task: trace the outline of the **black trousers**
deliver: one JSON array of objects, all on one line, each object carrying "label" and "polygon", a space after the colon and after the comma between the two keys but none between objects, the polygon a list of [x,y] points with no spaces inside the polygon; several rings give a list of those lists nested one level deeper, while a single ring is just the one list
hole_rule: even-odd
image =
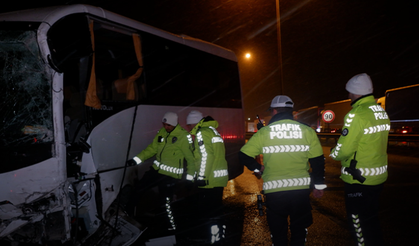
[{"label": "black trousers", "polygon": [[159,188],[159,206],[163,209],[165,209],[166,197],[172,198],[174,191],[174,186],[179,180],[173,178],[165,175],[159,174],[157,170],[154,170],[154,168],[150,167],[149,171],[145,172],[142,178],[134,183],[134,186],[125,186],[122,192],[121,204],[125,205],[127,213],[131,216],[135,215],[134,214],[134,209],[142,197],[144,193],[156,186]]},{"label": "black trousers", "polygon": [[207,189],[199,188],[196,197],[196,203],[197,213],[200,218],[205,219],[216,217],[217,217],[223,214],[223,201],[222,203],[223,191],[224,187],[213,187],[215,188]]},{"label": "black trousers", "polygon": [[352,236],[355,241],[355,246],[359,243],[364,243],[365,246],[378,245],[384,245],[382,233],[378,216],[379,206],[379,197],[382,191],[383,184],[374,186],[355,184],[349,184],[345,183],[345,200],[347,216],[350,226]]},{"label": "black trousers", "polygon": [[193,197],[193,202],[191,202],[191,207],[192,211],[190,219],[190,230],[189,237],[194,238],[210,238],[211,234],[211,226],[216,225],[220,228],[224,225],[224,221],[223,217],[224,213],[224,208],[222,199],[223,195],[223,191],[224,187],[215,187],[210,189],[198,188],[197,193]]},{"label": "black trousers", "polygon": [[288,216],[290,222],[289,226],[291,235],[290,245],[305,245],[307,232],[307,229],[313,222],[311,210],[312,210],[309,198],[310,190],[308,189],[300,190],[284,191],[266,194],[266,200],[265,202],[267,210],[267,219],[271,234],[273,243],[276,246],[288,245]]}]

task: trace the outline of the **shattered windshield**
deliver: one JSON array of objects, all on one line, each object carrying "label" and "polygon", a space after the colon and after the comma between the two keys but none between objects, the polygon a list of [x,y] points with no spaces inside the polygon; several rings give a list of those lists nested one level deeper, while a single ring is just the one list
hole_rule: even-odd
[{"label": "shattered windshield", "polygon": [[0,166],[0,172],[6,172],[27,166],[44,160],[52,156],[53,127],[52,118],[51,93],[51,85],[46,72],[45,65],[40,57],[39,50],[36,40],[36,31],[32,30],[20,31],[0,30],[0,98],[1,102],[0,111],[1,116],[0,141],[0,147],[1,155],[3,159]]}]

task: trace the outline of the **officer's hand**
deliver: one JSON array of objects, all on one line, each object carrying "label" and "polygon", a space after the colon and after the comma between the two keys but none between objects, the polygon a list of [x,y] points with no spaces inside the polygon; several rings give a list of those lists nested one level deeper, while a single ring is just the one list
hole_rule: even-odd
[{"label": "officer's hand", "polygon": [[133,159],[131,159],[127,161],[127,166],[133,166],[137,165],[136,161]]},{"label": "officer's hand", "polygon": [[320,190],[314,189],[313,192],[313,196],[316,198],[321,198],[324,194],[324,190]]},{"label": "officer's hand", "polygon": [[263,123],[259,122],[258,124],[257,122],[257,129],[259,130],[263,127],[264,127]]},{"label": "officer's hand", "polygon": [[198,187],[202,186],[206,186],[207,185],[205,180],[197,180],[194,182]]},{"label": "officer's hand", "polygon": [[252,175],[255,175],[259,180],[261,178],[261,174],[262,175],[265,168],[263,164],[261,167],[261,171],[260,169],[257,173],[256,171],[252,173],[254,174]]}]

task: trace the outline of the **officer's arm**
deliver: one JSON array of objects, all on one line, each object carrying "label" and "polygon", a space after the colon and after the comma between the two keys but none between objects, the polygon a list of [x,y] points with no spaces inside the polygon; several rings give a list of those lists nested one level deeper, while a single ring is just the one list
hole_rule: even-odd
[{"label": "officer's arm", "polygon": [[141,163],[155,155],[156,155],[157,151],[157,147],[159,134],[157,134],[154,138],[152,143],[151,143],[143,150],[137,155],[135,156],[131,159],[127,161],[127,165],[130,166],[141,164]]},{"label": "officer's arm", "polygon": [[240,151],[239,154],[238,153],[240,163],[241,163],[246,166],[249,170],[253,171],[257,170],[261,170],[262,169],[262,165],[257,162],[255,158],[252,157],[247,155]]},{"label": "officer's arm", "polygon": [[241,148],[239,153],[238,155],[240,163],[246,166],[249,170],[254,171],[254,174],[258,179],[262,177],[261,176],[264,170],[264,166],[259,163],[255,158],[261,154],[262,147],[263,145],[264,133],[266,133],[266,128],[264,127],[253,135],[245,145]]},{"label": "officer's arm", "polygon": [[195,166],[195,161],[192,150],[192,142],[189,142],[190,134],[189,136],[187,135],[186,137],[182,138],[181,149],[182,153],[186,160],[186,167],[187,171],[186,178],[187,180],[191,181],[193,180],[196,169]]},{"label": "officer's arm", "polygon": [[[197,151],[200,152],[200,157],[198,160],[197,158],[198,164],[196,167],[198,174],[197,178],[198,182],[197,181],[198,186],[203,186],[206,184],[208,184],[208,180],[211,175],[212,166],[214,165],[215,155],[212,140],[211,142],[213,131],[206,128],[204,128],[197,134],[201,134],[202,140],[197,137],[196,141],[199,141]],[[205,184],[204,184],[198,181],[205,181]]]},{"label": "officer's arm", "polygon": [[161,136],[157,135],[156,135],[152,143],[148,145],[145,149],[140,152],[137,156],[138,157],[143,161],[144,161],[156,155],[157,153],[159,138]]},{"label": "officer's arm", "polygon": [[320,190],[322,190],[326,188],[325,180],[324,176],[325,172],[325,160],[324,155],[322,155],[317,157],[311,158],[309,160],[312,169],[312,173],[313,183],[315,187],[315,189]]}]

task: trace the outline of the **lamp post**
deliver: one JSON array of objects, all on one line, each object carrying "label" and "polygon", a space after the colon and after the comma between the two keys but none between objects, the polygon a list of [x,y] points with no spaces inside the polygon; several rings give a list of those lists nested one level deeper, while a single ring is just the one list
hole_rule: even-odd
[{"label": "lamp post", "polygon": [[280,15],[280,7],[279,0],[276,0],[276,14],[277,32],[277,37],[278,49],[278,53],[279,77],[281,90],[281,94],[284,94],[283,76],[282,63],[282,55],[281,36]]}]

